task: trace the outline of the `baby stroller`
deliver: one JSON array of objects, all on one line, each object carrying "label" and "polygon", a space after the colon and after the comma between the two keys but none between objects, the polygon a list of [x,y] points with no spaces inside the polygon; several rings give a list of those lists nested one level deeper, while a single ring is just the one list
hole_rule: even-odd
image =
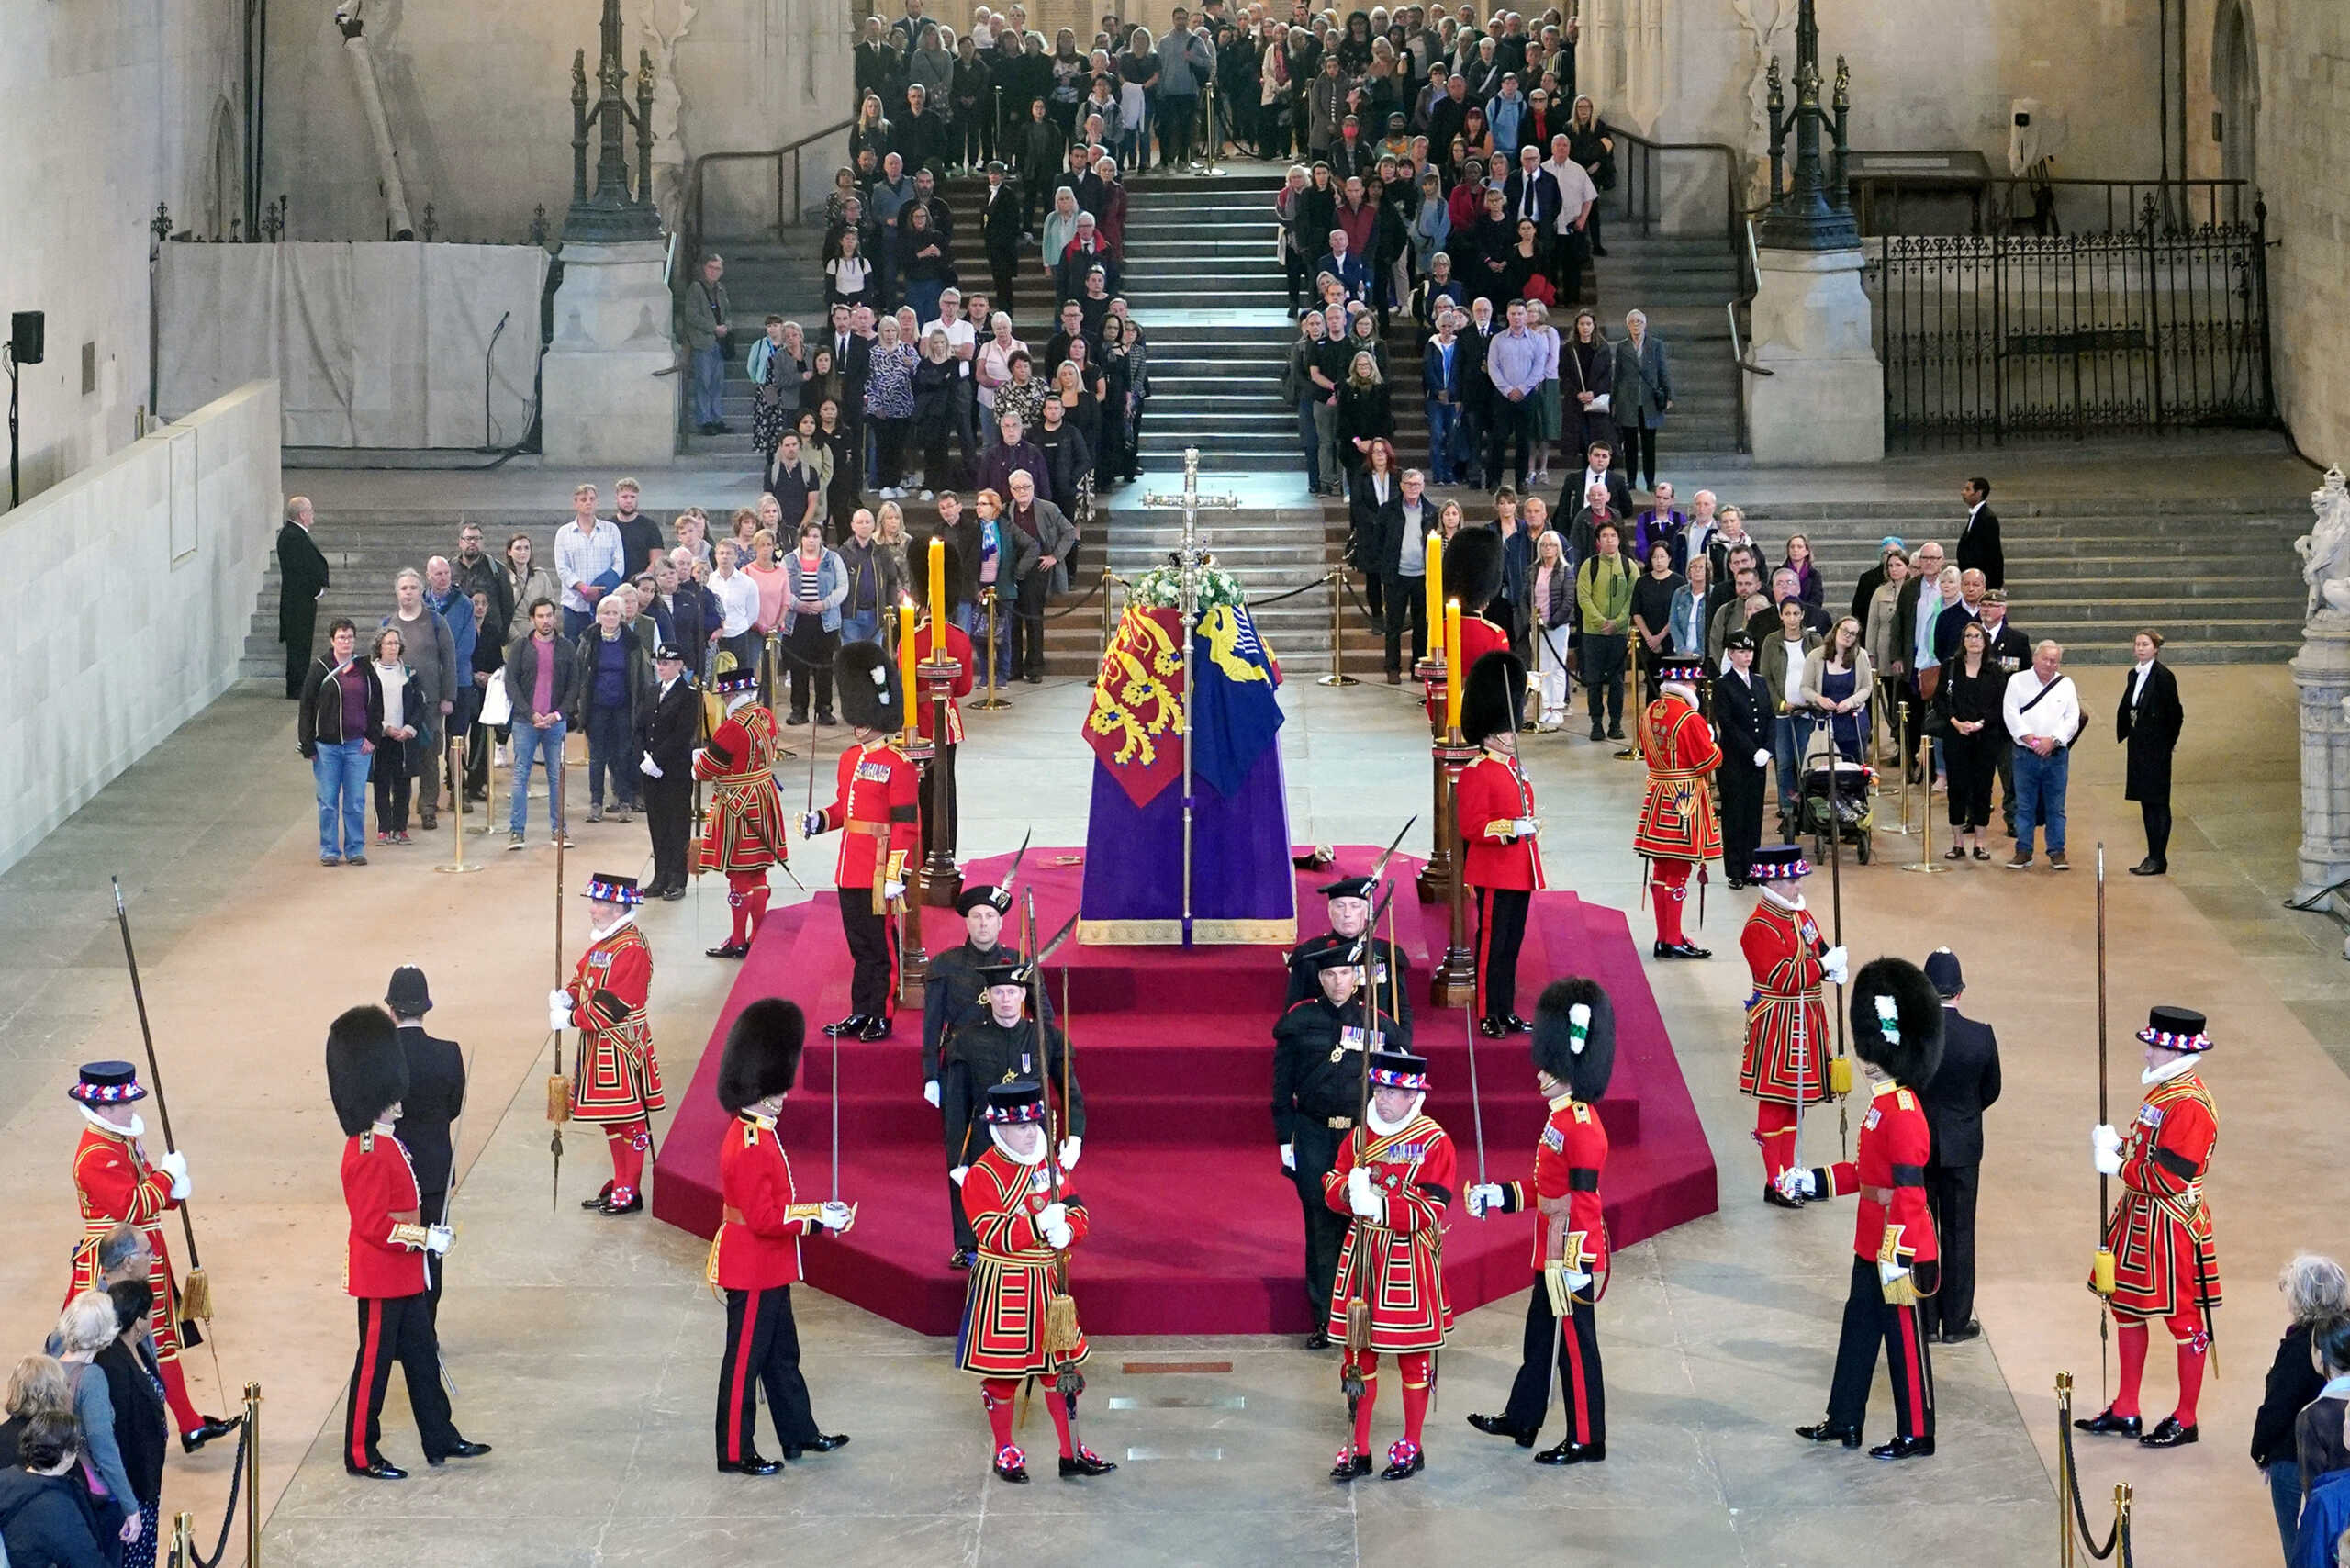
[{"label": "baby stroller", "polygon": [[1873,833],[1876,774],[1869,765],[1836,755],[1826,727],[1812,734],[1801,771],[1797,805],[1797,834],[1810,833],[1813,839],[1812,858],[1816,868],[1829,858],[1829,834],[1835,833],[1841,843],[1852,846],[1860,864],[1870,864],[1874,854]]}]

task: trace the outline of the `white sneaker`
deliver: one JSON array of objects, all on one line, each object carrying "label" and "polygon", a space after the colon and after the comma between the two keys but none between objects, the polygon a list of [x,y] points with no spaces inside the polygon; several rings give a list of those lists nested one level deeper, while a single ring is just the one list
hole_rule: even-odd
[{"label": "white sneaker", "polygon": [[934,499],[934,493],[931,489],[925,488],[919,491],[919,499],[928,503]]}]

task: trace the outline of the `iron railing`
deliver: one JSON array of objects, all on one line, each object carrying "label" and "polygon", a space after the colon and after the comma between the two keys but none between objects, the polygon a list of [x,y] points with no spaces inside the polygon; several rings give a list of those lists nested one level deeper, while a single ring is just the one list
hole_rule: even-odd
[{"label": "iron railing", "polygon": [[[2188,229],[2252,224],[2260,194],[2245,181],[2233,179],[2110,180],[2020,177],[1999,177],[1985,182],[1975,232],[2002,231],[2011,234],[2108,233],[2146,228]],[[1891,231],[1915,230],[1909,225],[1897,223]],[[1874,183],[1895,183],[1883,176]]]},{"label": "iron railing", "polygon": [[[834,138],[846,139],[855,122],[846,119],[778,148],[765,151],[715,152],[699,155],[691,162],[680,213],[686,275],[691,276],[699,263],[708,232],[706,205],[712,168],[741,163],[773,163],[773,216],[755,231],[777,239],[803,220],[807,213],[803,164],[809,150]],[[845,155],[834,161],[836,164],[847,162]],[[748,235],[731,235],[726,238],[744,238]]]},{"label": "iron railing", "polygon": [[[1666,180],[1668,162],[1718,165],[1723,209],[1718,222],[1726,243],[1738,254],[1740,293],[1750,291],[1753,281],[1739,234],[1747,211],[1741,190],[1744,158],[1729,145],[1710,142],[1660,142],[1612,125],[1608,131],[1615,142],[1623,222],[1643,235],[1654,235],[1667,219],[1666,202],[1671,194]],[[1703,233],[1714,226],[1710,218],[1706,222],[1688,224],[1676,231]],[[1713,179],[1713,172],[1700,170],[1691,189],[1700,189]]]}]

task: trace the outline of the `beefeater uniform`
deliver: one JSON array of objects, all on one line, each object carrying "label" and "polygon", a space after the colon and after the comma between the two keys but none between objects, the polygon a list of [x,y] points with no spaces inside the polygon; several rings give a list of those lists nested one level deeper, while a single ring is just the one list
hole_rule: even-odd
[{"label": "beefeater uniform", "polygon": [[[767,870],[788,860],[784,810],[772,768],[782,749],[772,711],[754,700],[731,711],[693,759],[694,777],[712,785],[699,861],[703,868],[726,873],[733,925],[726,948],[745,951],[763,921],[770,895]],[[718,683],[736,682],[734,689],[755,690],[755,672],[745,669],[714,677]]]},{"label": "beefeater uniform", "polygon": [[[957,666],[947,702],[945,742],[934,749],[932,790],[944,790],[944,823],[935,808],[923,811],[921,848],[926,857],[940,846],[939,834],[943,826],[945,852],[952,858],[957,849],[959,828],[959,803],[956,776],[957,756],[965,734],[957,701],[973,691],[975,659],[970,637],[951,622],[945,628],[945,656]],[[923,740],[933,739],[933,706],[926,688],[908,698],[915,716],[917,735]],[[923,663],[936,663],[940,656],[936,627],[927,618],[916,635],[917,657]]]},{"label": "beefeater uniform", "polygon": [[801,1280],[800,1237],[822,1232],[820,1203],[801,1201],[774,1119],[746,1108],[738,1112],[722,1137],[718,1160],[722,1219],[707,1258],[706,1279],[727,1301],[726,1349],[722,1361],[716,1428],[718,1461],[730,1467],[755,1460],[756,1389],[762,1385],[779,1440],[787,1450],[815,1444],[820,1437],[804,1377],[789,1287]]},{"label": "beefeater uniform", "polygon": [[1824,1068],[1832,1038],[1822,996],[1824,940],[1808,909],[1787,907],[1767,896],[1759,899],[1741,933],[1740,943],[1754,985],[1747,1002],[1747,1032],[1740,1075],[1740,1091],[1759,1100],[1754,1137],[1762,1149],[1766,1186],[1792,1165],[1800,1106],[1823,1102],[1828,1096]]},{"label": "beefeater uniform", "polygon": [[137,1226],[151,1252],[148,1279],[154,1299],[151,1332],[158,1367],[176,1430],[184,1436],[204,1429],[208,1419],[194,1406],[180,1358],[179,1294],[162,1227],[162,1215],[179,1206],[171,1174],[149,1163],[142,1144],[127,1130],[103,1126],[94,1119],[86,1121],[73,1157],[73,1175],[83,1227],[82,1239],[73,1251],[67,1300],[83,1292],[99,1288],[98,1249],[103,1238],[119,1223]]},{"label": "beefeater uniform", "polygon": [[386,1465],[379,1450],[381,1416],[393,1361],[399,1361],[427,1461],[439,1462],[463,1444],[442,1381],[437,1336],[427,1298],[426,1226],[421,1222],[420,1192],[408,1154],[389,1123],[380,1125],[347,1138],[341,1163],[341,1178],[349,1215],[345,1287],[357,1303],[359,1338],[347,1405],[343,1459],[347,1468],[364,1471]]},{"label": "beefeater uniform", "polygon": [[1455,791],[1466,885],[1474,891],[1478,920],[1474,1007],[1489,1034],[1497,1033],[1515,1017],[1517,964],[1532,893],[1546,886],[1534,835],[1526,830],[1537,817],[1533,788],[1516,757],[1488,748],[1462,769]]},{"label": "beefeater uniform", "polygon": [[1687,946],[1683,919],[1692,870],[1722,856],[1721,836],[1707,779],[1721,764],[1722,756],[1709,722],[1681,691],[1668,689],[1647,706],[1640,746],[1648,770],[1647,791],[1633,841],[1634,851],[1647,860],[1659,946]]},{"label": "beefeater uniform", "polygon": [[[640,1203],[643,1170],[650,1141],[649,1116],[666,1105],[655,1052],[650,1036],[648,1001],[652,965],[651,946],[630,914],[610,931],[593,940],[580,957],[566,991],[571,1005],[570,1025],[581,1031],[573,1087],[573,1120],[604,1126],[615,1174],[603,1198],[615,1208]],[[599,882],[626,883],[627,893],[637,891],[627,879],[599,879]]]},{"label": "beefeater uniform", "polygon": [[837,765],[835,799],[820,810],[823,831],[844,831],[836,857],[835,883],[845,939],[852,959],[851,1006],[853,1016],[887,1025],[894,1017],[899,973],[898,939],[885,894],[886,886],[901,882],[907,857],[919,853],[919,772],[891,735],[884,734],[844,750]]},{"label": "beefeater uniform", "polygon": [[[1298,1194],[1304,1217],[1306,1296],[1310,1321],[1317,1337],[1325,1335],[1331,1314],[1331,1291],[1348,1219],[1329,1206],[1325,1178],[1337,1163],[1341,1145],[1357,1130],[1363,1080],[1365,1048],[1372,1048],[1363,992],[1360,988],[1343,1007],[1333,1006],[1320,991],[1313,958],[1303,971],[1315,993],[1288,1007],[1273,1027],[1272,1115],[1277,1143],[1289,1152],[1289,1177]],[[1409,1044],[1409,1025],[1383,1016],[1380,1022],[1383,1039],[1402,1048]],[[1340,939],[1346,949],[1360,939]]]},{"label": "beefeater uniform", "polygon": [[[1595,1305],[1604,1294],[1611,1257],[1600,1187],[1610,1143],[1596,1105],[1565,1092],[1548,1100],[1549,1116],[1538,1141],[1532,1177],[1501,1184],[1501,1214],[1539,1214],[1530,1262],[1535,1275],[1524,1338],[1524,1355],[1502,1418],[1514,1431],[1529,1437],[1540,1429],[1549,1408],[1550,1364],[1555,1358],[1568,1425],[1567,1443],[1605,1450],[1606,1428],[1603,1367],[1595,1328]],[[1562,1270],[1594,1276],[1582,1290],[1559,1290],[1569,1302],[1569,1322],[1561,1327],[1550,1278]]]}]

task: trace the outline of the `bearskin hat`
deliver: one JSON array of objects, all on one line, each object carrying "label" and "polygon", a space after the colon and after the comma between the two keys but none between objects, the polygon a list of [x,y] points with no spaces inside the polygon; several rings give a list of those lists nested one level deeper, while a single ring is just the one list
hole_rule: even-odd
[{"label": "bearskin hat", "polygon": [[1853,977],[1850,996],[1852,1048],[1863,1061],[1879,1068],[1902,1085],[1915,1089],[1926,1083],[1938,1067],[1942,1048],[1943,1010],[1939,993],[1919,967],[1897,957],[1881,957],[1863,966]]},{"label": "bearskin hat", "polygon": [[834,663],[842,718],[850,727],[882,732],[901,731],[906,724],[906,712],[898,671],[885,650],[877,642],[864,641],[845,644],[835,653]]},{"label": "bearskin hat", "polygon": [[[1577,1100],[1595,1103],[1604,1094],[1612,1077],[1616,1028],[1612,1004],[1605,989],[1595,980],[1571,976],[1550,983],[1539,997],[1530,1045],[1536,1069],[1568,1086]],[[1575,1049],[1573,1009],[1580,1005],[1590,1010],[1580,1052]]]},{"label": "bearskin hat", "polygon": [[326,1044],[326,1065],[330,1092],[339,1123],[346,1136],[359,1136],[371,1128],[385,1109],[403,1100],[408,1086],[407,1063],[393,1019],[382,1007],[372,1004],[352,1008],[332,1021]]},{"label": "bearskin hat", "polygon": [[1466,745],[1479,745],[1490,734],[1518,728],[1518,715],[1523,713],[1527,685],[1527,668],[1523,661],[1505,650],[1484,654],[1468,672],[1461,702],[1461,731]]},{"label": "bearskin hat", "polygon": [[1479,615],[1501,591],[1504,582],[1504,543],[1497,529],[1480,525],[1461,528],[1442,548],[1443,586],[1448,599],[1458,599],[1465,615]]},{"label": "bearskin hat", "polygon": [[746,1004],[729,1028],[716,1081],[716,1095],[722,1108],[733,1114],[771,1094],[789,1091],[794,1085],[803,1048],[804,1015],[797,1003],[779,998],[762,998]]}]

